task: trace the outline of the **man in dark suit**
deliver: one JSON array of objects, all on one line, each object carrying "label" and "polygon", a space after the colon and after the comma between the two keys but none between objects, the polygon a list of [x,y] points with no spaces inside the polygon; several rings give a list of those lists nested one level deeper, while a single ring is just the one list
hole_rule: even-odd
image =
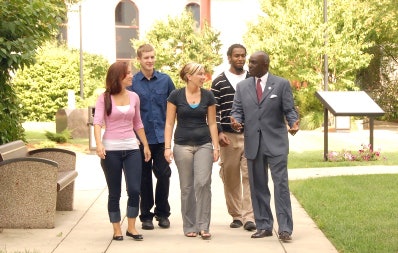
[{"label": "man in dark suit", "polygon": [[283,241],[291,240],[291,236],[293,229],[293,223],[288,177],[287,164],[289,148],[288,131],[293,135],[299,130],[299,122],[289,81],[268,72],[270,60],[266,52],[258,51],[250,56],[248,68],[251,77],[238,83],[231,112],[231,122],[233,130],[240,131],[244,123],[244,140],[245,150],[249,171],[249,178],[252,202],[257,230],[251,237],[256,238],[261,238],[272,235],[273,223],[273,217],[270,206],[270,193],[268,185],[268,168],[269,166],[274,186],[274,196],[279,239]]}]

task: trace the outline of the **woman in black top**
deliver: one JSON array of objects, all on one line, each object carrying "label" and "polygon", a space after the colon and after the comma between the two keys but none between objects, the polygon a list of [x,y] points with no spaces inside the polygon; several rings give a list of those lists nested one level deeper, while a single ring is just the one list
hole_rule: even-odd
[{"label": "woman in black top", "polygon": [[[187,83],[186,87],[172,91],[168,99],[165,132],[165,158],[170,163],[174,157],[179,174],[181,194],[181,209],[183,221],[183,230],[185,235],[189,237],[197,237],[198,230],[203,239],[210,239],[211,235],[209,231],[211,212],[211,175],[213,162],[217,161],[219,157],[219,150],[218,135],[216,121],[216,111],[215,107],[216,101],[212,92],[202,88],[206,78],[204,67],[197,63],[188,63],[180,70],[180,77]],[[177,126],[174,135],[174,143],[173,152],[171,149],[171,142],[175,121],[177,119]]]}]

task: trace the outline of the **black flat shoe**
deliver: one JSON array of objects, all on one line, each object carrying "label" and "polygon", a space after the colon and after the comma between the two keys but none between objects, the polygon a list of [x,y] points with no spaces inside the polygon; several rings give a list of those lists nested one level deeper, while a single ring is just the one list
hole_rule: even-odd
[{"label": "black flat shoe", "polygon": [[135,235],[131,233],[128,231],[126,231],[126,236],[132,237],[134,240],[143,240],[143,235],[141,234],[137,234]]},{"label": "black flat shoe", "polygon": [[124,240],[123,239],[123,236],[118,236],[114,235],[113,238],[113,240],[120,241]]}]

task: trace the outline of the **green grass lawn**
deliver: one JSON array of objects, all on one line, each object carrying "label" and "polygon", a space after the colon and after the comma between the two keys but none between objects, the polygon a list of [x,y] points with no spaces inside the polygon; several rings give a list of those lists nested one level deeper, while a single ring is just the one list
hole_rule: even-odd
[{"label": "green grass lawn", "polygon": [[374,175],[342,176],[290,181],[290,188],[292,192],[306,211],[333,244],[339,252],[350,253],[398,253],[398,195],[397,190],[398,174],[387,175]]},{"label": "green grass lawn", "polygon": [[288,159],[288,165],[289,169],[296,168],[311,168],[334,167],[359,166],[384,165],[398,165],[398,152],[381,152],[381,156],[380,160],[374,161],[346,161],[336,162],[324,161],[323,154],[323,149],[318,151],[306,151],[298,153],[299,152],[290,152]]},{"label": "green grass lawn", "polygon": [[[50,141],[46,138],[45,133],[45,131],[41,131],[37,130],[39,131],[25,131],[25,136],[28,143],[34,144],[38,144]],[[89,142],[88,138],[79,138],[73,139],[73,138],[68,140],[68,143],[75,144],[87,145],[87,147]]]},{"label": "green grass lawn", "polygon": [[[302,206],[339,252],[350,253],[394,253],[398,252],[398,193],[397,189],[398,175],[394,174],[390,175],[376,175],[342,176],[290,181],[290,190]],[[342,167],[351,166],[392,165],[398,165],[398,152],[382,152],[380,161],[349,161],[335,162],[323,161],[323,150],[318,151],[290,152],[289,157],[289,169],[302,168]]]}]

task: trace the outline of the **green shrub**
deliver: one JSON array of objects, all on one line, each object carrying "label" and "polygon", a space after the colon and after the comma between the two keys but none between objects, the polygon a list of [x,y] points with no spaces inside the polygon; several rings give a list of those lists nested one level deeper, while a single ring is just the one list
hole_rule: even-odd
[{"label": "green shrub", "polygon": [[397,99],[398,93],[397,89],[398,85],[398,80],[392,80],[390,81],[386,81],[380,84],[379,87],[369,92],[370,95],[379,106],[385,111],[385,115],[381,119],[389,121],[398,121],[398,104]]},{"label": "green shrub", "polygon": [[292,90],[294,95],[295,103],[298,109],[300,117],[300,129],[305,130],[312,130],[321,127],[323,122],[323,106],[319,100],[315,97],[316,88],[315,86],[303,87],[295,87],[293,86]]},{"label": "green shrub", "polygon": [[[74,90],[77,105],[85,105],[80,96],[80,71],[79,50],[70,50],[63,46],[57,46],[49,44],[40,49],[35,59],[35,64],[23,70],[18,70],[13,81],[13,87],[17,94],[20,100],[20,107],[22,112],[23,120],[28,121],[54,121],[56,113],[59,109],[66,108],[68,101],[68,90]],[[84,77],[84,84],[83,93],[85,98],[89,98],[95,95],[95,90],[105,86],[105,76],[109,64],[107,60],[101,56],[84,53],[83,57],[84,61],[83,71]]]},{"label": "green shrub", "polygon": [[0,80],[0,112],[1,116],[0,125],[0,144],[4,144],[12,141],[20,139],[24,141],[26,140],[24,136],[24,130],[20,121],[21,117],[21,110],[18,106],[18,98],[15,92],[9,84],[10,83],[5,83],[2,85]]},{"label": "green shrub", "polygon": [[324,121],[324,116],[323,111],[314,111],[312,112],[308,112],[300,118],[300,129],[305,130],[313,130],[318,128],[321,127]]},{"label": "green shrub", "polygon": [[58,143],[64,143],[68,142],[69,139],[71,139],[71,131],[67,129],[66,129],[59,133],[55,133],[47,131],[45,132],[45,136],[51,141]]}]

